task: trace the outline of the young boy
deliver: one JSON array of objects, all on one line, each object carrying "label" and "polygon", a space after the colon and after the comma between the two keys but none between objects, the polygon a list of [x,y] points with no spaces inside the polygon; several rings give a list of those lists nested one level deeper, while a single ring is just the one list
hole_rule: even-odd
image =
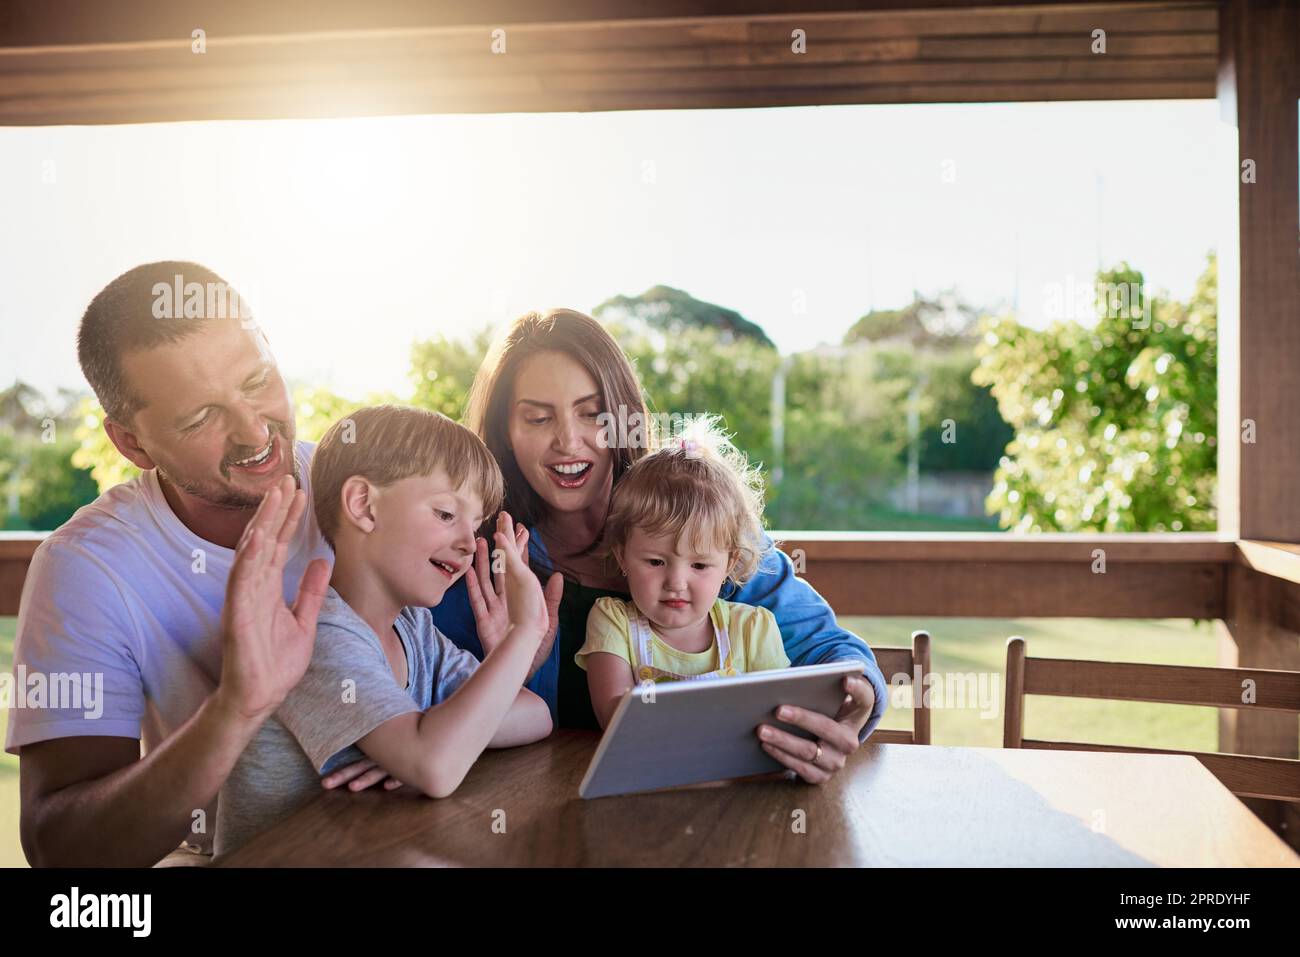
[{"label": "young boy", "polygon": [[494,538],[505,559],[509,629],[480,663],[435,629],[429,610],[469,567],[475,553],[475,531],[502,500],[502,478],[494,459],[475,434],[438,413],[382,405],[360,410],[332,426],[315,451],[310,473],[319,530],[336,553],[331,582],[319,616],[312,660],[303,678],[244,751],[219,795],[214,855],[226,855],[321,792],[321,775],[369,756],[394,778],[436,798],[452,794],[485,747],[511,747],[545,738],[553,728],[544,701],[522,686],[548,624],[541,586],[524,563],[528,533],[502,512]]}]

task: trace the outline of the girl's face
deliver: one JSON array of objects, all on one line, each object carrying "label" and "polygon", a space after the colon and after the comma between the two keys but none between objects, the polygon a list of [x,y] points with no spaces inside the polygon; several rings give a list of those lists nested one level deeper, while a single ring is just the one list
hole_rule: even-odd
[{"label": "girl's face", "polygon": [[613,452],[602,444],[603,428],[599,415],[605,411],[603,397],[596,381],[582,365],[563,352],[548,351],[537,354],[522,362],[515,380],[508,417],[508,440],[521,473],[552,510],[561,513],[580,512],[607,503],[611,491]]},{"label": "girl's face", "polygon": [[619,560],[626,574],[633,601],[653,624],[668,631],[690,627],[707,618],[731,567],[728,551],[716,548],[700,551],[692,547],[685,534],[675,538],[670,535],[651,535],[639,528],[632,528]]}]

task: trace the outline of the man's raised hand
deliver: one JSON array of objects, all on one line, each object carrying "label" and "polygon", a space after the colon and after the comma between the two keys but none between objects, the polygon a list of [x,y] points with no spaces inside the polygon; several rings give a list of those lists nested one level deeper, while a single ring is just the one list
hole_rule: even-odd
[{"label": "man's raised hand", "polygon": [[314,559],[304,572],[292,610],[284,603],[283,579],[290,543],[307,503],[305,491],[295,489],[293,477],[285,476],[277,487],[266,494],[242,535],[228,580],[221,620],[223,662],[219,694],[244,717],[260,720],[274,711],[304,674],[312,654],[318,613],[329,583],[330,565],[325,559]]}]

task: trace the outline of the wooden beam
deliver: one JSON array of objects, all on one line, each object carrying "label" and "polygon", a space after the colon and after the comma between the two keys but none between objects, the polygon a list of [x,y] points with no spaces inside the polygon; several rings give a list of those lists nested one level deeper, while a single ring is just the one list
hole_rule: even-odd
[{"label": "wooden beam", "polygon": [[[994,617],[1221,618],[1226,612],[1226,570],[1235,561],[1236,545],[1207,534],[1125,535],[951,535],[937,534],[776,532],[776,537],[806,579],[843,615],[923,615],[937,617]],[[43,535],[0,534],[0,615],[16,615],[27,565]],[[1104,557],[1104,571],[1097,571],[1099,557]],[[1296,601],[1296,617],[1300,620],[1300,600]]]},{"label": "wooden beam", "polygon": [[[207,30],[204,53],[192,52],[189,28],[158,36],[156,24],[125,39],[116,27],[88,42],[0,46],[0,123],[28,125],[437,113],[751,107],[831,104],[1183,98],[1213,95],[1217,61],[1217,12],[1211,3],[1004,7],[939,11],[820,13],[667,19],[504,23],[505,52],[493,53],[491,22],[472,25],[392,25],[377,14],[345,31],[329,18],[300,18],[295,33],[255,16]],[[1092,30],[1107,30],[1106,54],[1092,53]],[[796,28],[806,34],[806,46],[795,52],[790,37]]]},{"label": "wooden beam", "polygon": [[1236,544],[1208,534],[1125,535],[1057,534],[1026,536],[999,534],[951,536],[933,533],[777,533],[773,533],[808,581],[843,615],[955,617],[993,617],[1220,618],[1225,610],[1226,568],[1235,558]]}]

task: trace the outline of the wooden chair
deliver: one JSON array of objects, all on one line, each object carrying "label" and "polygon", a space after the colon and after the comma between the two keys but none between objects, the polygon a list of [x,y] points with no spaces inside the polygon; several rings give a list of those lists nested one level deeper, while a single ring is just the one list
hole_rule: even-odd
[{"label": "wooden chair", "polygon": [[[892,646],[877,646],[872,648],[887,686],[892,687],[891,679],[897,674],[907,675],[907,684],[913,685],[913,704],[914,726],[913,731],[879,729],[873,732],[868,740],[872,743],[896,743],[929,745],[931,741],[931,714],[924,701],[925,680],[931,669],[930,646],[930,634],[925,631],[915,631],[912,635],[912,647]],[[920,685],[916,683],[918,665]]]},{"label": "wooden chair", "polygon": [[[1028,694],[1165,703],[1292,712],[1300,712],[1300,672],[1239,668],[1199,667],[1027,657],[1024,638],[1015,635],[1007,641],[1006,698],[1003,747],[1066,750],[1079,750],[1191,755],[1196,758],[1231,791],[1240,797],[1300,802],[1300,760],[1295,759],[1028,739],[1023,737],[1024,696]],[[1243,703],[1243,682],[1254,681],[1255,702]]]}]

